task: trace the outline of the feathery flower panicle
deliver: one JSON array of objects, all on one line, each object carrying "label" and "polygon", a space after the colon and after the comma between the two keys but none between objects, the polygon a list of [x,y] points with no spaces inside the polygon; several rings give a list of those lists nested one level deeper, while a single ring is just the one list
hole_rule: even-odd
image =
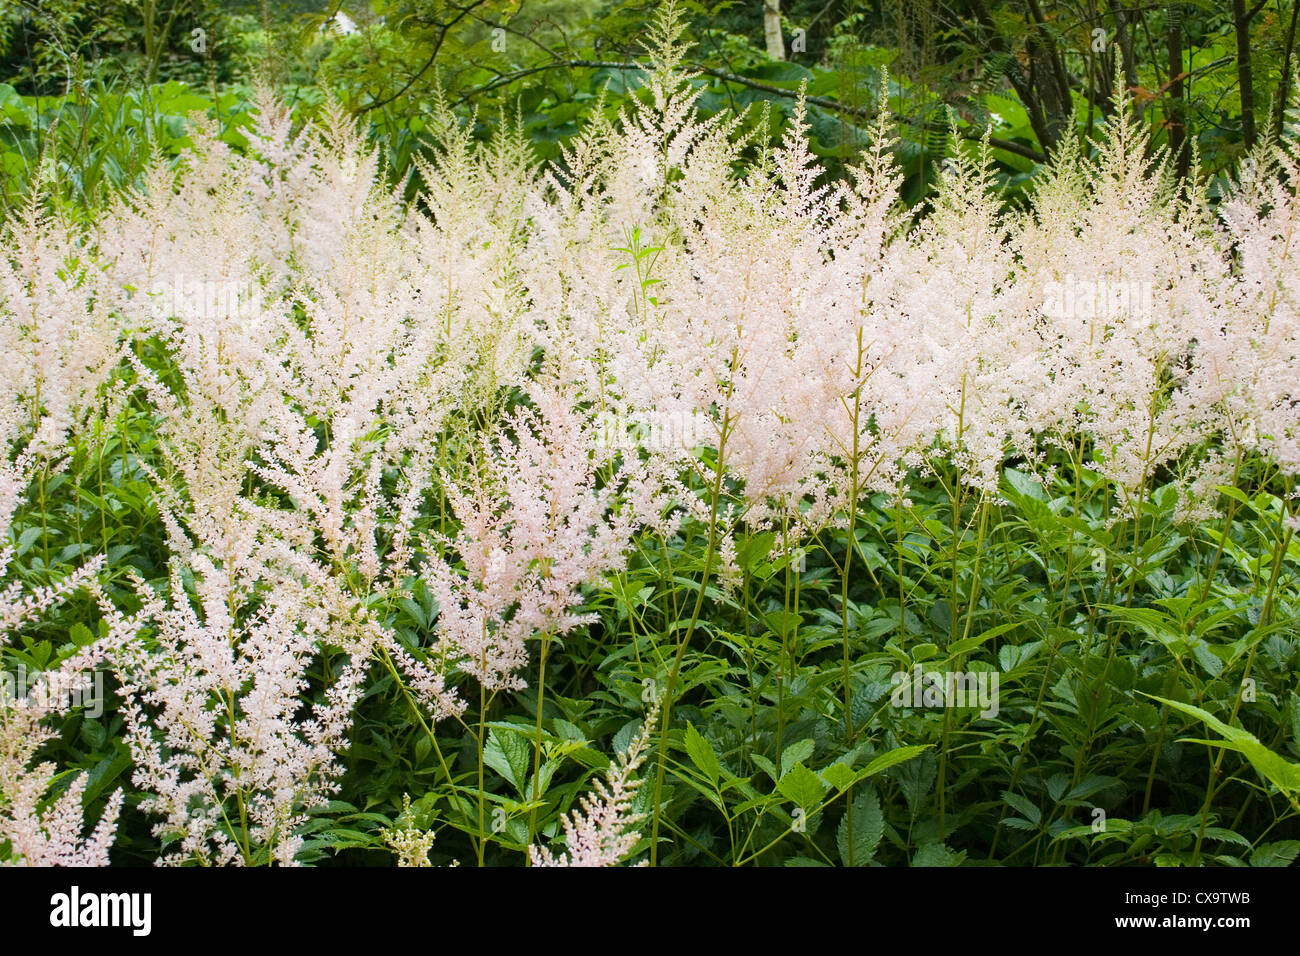
[{"label": "feathery flower panicle", "polygon": [[428,853],[434,841],[434,834],[430,831],[421,829],[411,820],[412,812],[409,794],[403,794],[403,811],[398,820],[396,825],[385,830],[383,834],[384,841],[396,855],[399,867],[430,867]]},{"label": "feathery flower panicle", "polygon": [[[185,565],[173,558],[169,598],[139,586],[142,610],[129,618],[108,605],[110,659],[122,689],[126,739],[135,763],[134,784],[149,795],[141,808],[162,817],[154,832],[179,842],[160,862],[255,863],[293,864],[301,841],[295,829],[334,791],[353,707],[363,690],[370,654],[380,636],[353,599],[338,590],[327,574],[313,572],[269,540],[258,580],[243,583],[196,548]],[[348,657],[336,664],[322,701],[304,703],[308,672],[326,643],[339,645]],[[193,583],[192,598],[182,577],[182,568]],[[145,626],[153,633],[147,645],[139,634]]]},{"label": "feathery flower panicle", "polygon": [[581,589],[621,567],[637,522],[634,515],[614,502],[614,482],[600,486],[597,475],[602,465],[592,431],[564,392],[541,386],[531,393],[538,410],[517,410],[493,439],[483,444],[473,484],[465,488],[444,474],[445,492],[461,529],[443,544],[456,555],[459,567],[433,553],[421,574],[440,608],[436,629],[448,657],[490,690],[517,690],[525,686],[519,672],[527,662],[526,641],[540,633],[559,637],[595,618],[574,611],[582,601]]},{"label": "feathery flower panicle", "polygon": [[[4,251],[0,256],[0,536],[8,540],[39,468],[48,477],[64,468],[74,445],[102,409],[106,385],[122,354],[122,337],[112,315],[113,287],[93,255],[89,237],[41,212],[40,197],[34,195],[18,216],[0,230]],[[25,695],[11,698],[0,683],[0,843],[8,843],[10,865],[107,866],[123,795],[114,791],[90,834],[83,836],[83,798],[89,777],[81,772],[60,783],[61,769],[48,761],[36,762],[38,751],[55,736],[49,719],[66,715],[81,697],[68,691],[102,662],[102,648],[97,642],[46,668]],[[35,585],[16,579],[0,586],[0,645],[9,643],[20,630],[82,588],[94,591],[107,557],[98,554],[51,584]],[[0,548],[0,580],[10,572],[18,549],[11,543]]]},{"label": "feathery flower panicle", "polygon": [[[23,696],[11,698],[0,683],[0,842],[10,845],[8,865],[41,866],[107,866],[123,798],[121,789],[111,795],[91,833],[83,837],[83,797],[89,779],[87,773],[76,773],[61,790],[55,787],[60,768],[48,761],[34,762],[40,749],[56,736],[48,719],[66,715],[82,698],[73,692],[102,661],[104,648],[96,642],[43,672]],[[0,635],[7,639],[23,621],[29,620],[81,587],[97,588],[94,578],[103,563],[98,557],[60,582],[20,599],[14,585],[5,591],[1,612]]]},{"label": "feathery flower panicle", "polygon": [[644,816],[633,811],[633,803],[642,782],[635,774],[646,758],[650,736],[658,719],[660,705],[657,701],[648,711],[641,729],[625,750],[616,757],[616,764],[606,774],[604,781],[596,780],[591,793],[580,798],[580,812],[568,814],[562,821],[565,851],[557,855],[551,849],[534,845],[529,848],[530,861],[534,867],[603,867],[620,865],[641,839],[641,834],[633,828]]},{"label": "feathery flower panicle", "polygon": [[58,462],[71,435],[84,427],[122,353],[121,335],[111,313],[115,299],[112,284],[92,254],[90,237],[41,211],[40,196],[33,195],[17,217],[6,222],[0,232],[0,348],[0,438],[11,446],[21,438],[27,455]]}]

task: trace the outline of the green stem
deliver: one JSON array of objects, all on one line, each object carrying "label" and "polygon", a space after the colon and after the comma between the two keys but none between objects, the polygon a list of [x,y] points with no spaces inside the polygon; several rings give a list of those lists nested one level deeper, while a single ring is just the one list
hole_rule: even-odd
[{"label": "green stem", "polygon": [[703,572],[693,611],[684,636],[679,640],[673,662],[667,678],[661,721],[654,792],[650,855],[650,866],[657,866],[658,836],[660,824],[662,793],[665,775],[668,731],[677,678],[688,646],[701,615],[709,578],[712,574],[717,552],[718,536],[717,519],[724,473],[723,465],[725,448],[731,425],[730,415],[724,413],[720,434],[711,495],[708,544]]},{"label": "green stem", "polygon": [[[542,645],[540,654],[539,677],[535,729],[532,800],[536,803],[540,800],[540,778],[546,667],[550,642],[550,633],[542,633]],[[528,842],[531,846],[535,833],[536,816],[538,808],[534,806],[529,815]]]}]

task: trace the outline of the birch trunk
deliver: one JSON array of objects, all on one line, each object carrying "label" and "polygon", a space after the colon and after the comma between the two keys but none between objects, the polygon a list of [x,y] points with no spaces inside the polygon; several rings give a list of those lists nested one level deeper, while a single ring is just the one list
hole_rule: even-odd
[{"label": "birch trunk", "polygon": [[785,46],[781,29],[780,0],[764,0],[764,24],[767,54],[771,59],[785,60]]}]

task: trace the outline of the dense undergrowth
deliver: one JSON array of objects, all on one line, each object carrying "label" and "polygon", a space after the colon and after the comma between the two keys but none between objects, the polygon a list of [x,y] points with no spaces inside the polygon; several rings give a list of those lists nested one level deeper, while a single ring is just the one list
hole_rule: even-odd
[{"label": "dense undergrowth", "polygon": [[415,204],[385,187],[378,163],[341,116],[295,135],[283,105],[264,100],[243,153],[201,128],[178,170],[163,162],[89,224],[63,221],[34,201],[7,228],[0,278],[4,367],[5,669],[12,692],[0,712],[0,858],[12,863],[610,864],[707,865],[1290,864],[1300,852],[1300,563],[1295,476],[1300,467],[1300,282],[1293,246],[1300,164],[1291,143],[1260,146],[1214,210],[1196,186],[1176,183],[1121,108],[1095,161],[1064,149],[1023,212],[1005,212],[989,178],[987,150],[956,148],[932,210],[904,211],[885,121],[850,182],[823,179],[799,129],[736,172],[745,143],[737,125],[696,119],[671,10],[654,30],[644,97],[617,122],[587,129],[559,166],[538,167],[518,134],[481,146],[449,117],[433,124],[441,145]]}]

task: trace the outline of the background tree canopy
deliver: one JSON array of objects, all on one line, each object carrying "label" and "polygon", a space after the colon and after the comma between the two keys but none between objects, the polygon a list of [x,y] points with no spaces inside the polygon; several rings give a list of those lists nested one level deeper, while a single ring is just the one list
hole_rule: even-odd
[{"label": "background tree canopy", "polygon": [[[505,117],[518,119],[541,157],[555,159],[560,145],[597,109],[612,115],[639,84],[640,43],[656,3],[639,0],[274,0],[107,0],[6,0],[0,4],[0,158],[6,207],[25,192],[38,156],[45,154],[52,180],[73,198],[134,176],[153,148],[172,153],[184,143],[186,115],[197,109],[221,120],[232,143],[239,144],[253,83],[272,84],[305,119],[331,97],[367,123],[395,175],[417,188],[412,161],[439,100],[475,123],[481,137]],[[777,134],[805,89],[814,146],[832,171],[856,153],[882,100],[897,118],[908,202],[923,200],[949,147],[950,125],[963,139],[990,137],[1003,185],[1013,200],[1038,163],[1069,135],[1090,143],[1114,107],[1117,80],[1126,89],[1156,148],[1166,147],[1183,173],[1197,155],[1204,170],[1216,176],[1257,141],[1280,132],[1293,75],[1298,3],[1281,0],[1193,0],[1177,4],[1097,0],[728,0],[687,4],[704,111],[745,114],[744,123]]]}]

